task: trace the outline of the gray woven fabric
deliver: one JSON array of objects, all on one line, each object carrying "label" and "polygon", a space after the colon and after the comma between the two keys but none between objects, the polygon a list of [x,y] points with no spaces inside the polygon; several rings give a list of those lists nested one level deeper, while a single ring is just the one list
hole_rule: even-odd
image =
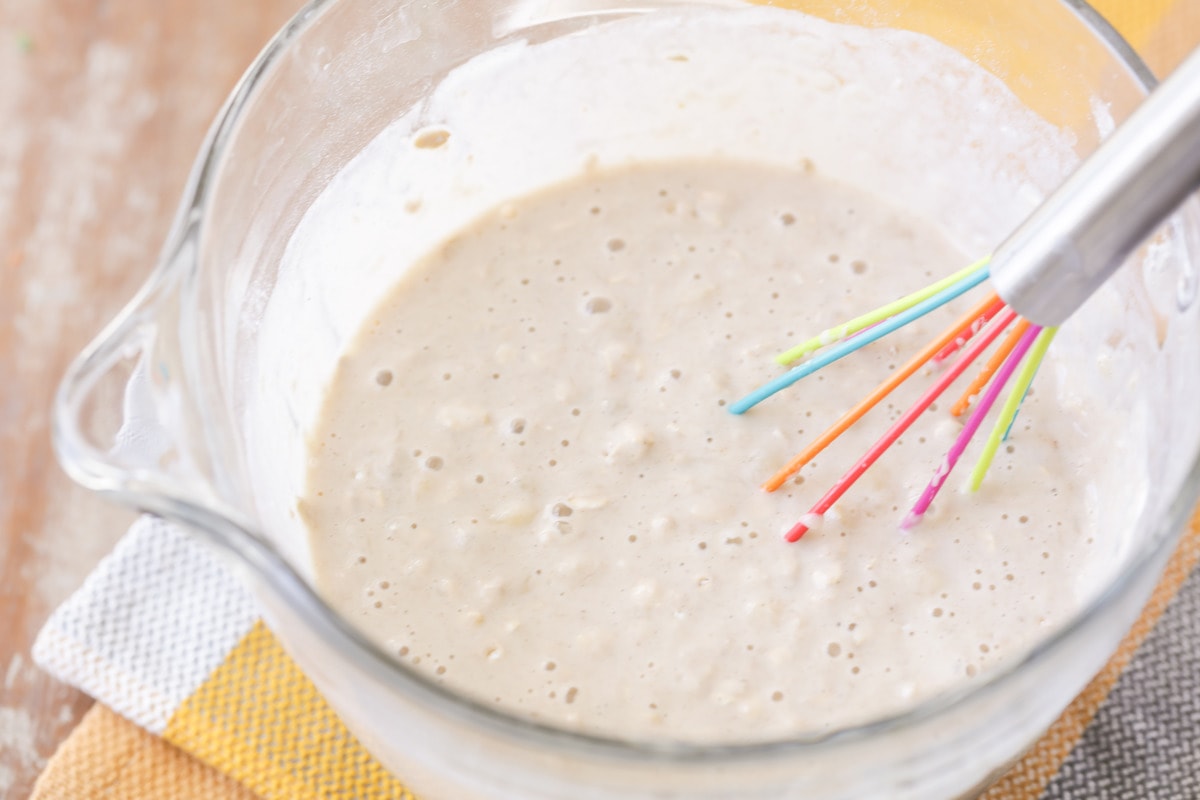
[{"label": "gray woven fabric", "polygon": [[1078,744],[1048,786],[1043,800],[1190,800],[1200,797],[1200,569],[1189,577],[1116,684]]}]

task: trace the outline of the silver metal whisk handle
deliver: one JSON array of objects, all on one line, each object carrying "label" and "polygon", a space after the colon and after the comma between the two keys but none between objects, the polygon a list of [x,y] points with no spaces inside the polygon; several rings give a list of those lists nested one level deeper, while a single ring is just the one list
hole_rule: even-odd
[{"label": "silver metal whisk handle", "polygon": [[1062,324],[1191,193],[1200,187],[1200,49],[1195,50],[1149,97],[996,251],[991,261],[991,278],[998,293],[1016,312],[1038,325],[1051,326]]}]

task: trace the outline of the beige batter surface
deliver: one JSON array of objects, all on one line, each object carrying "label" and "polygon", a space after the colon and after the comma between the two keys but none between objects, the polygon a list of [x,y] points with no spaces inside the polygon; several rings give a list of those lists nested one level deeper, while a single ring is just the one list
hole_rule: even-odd
[{"label": "beige batter surface", "polygon": [[706,161],[594,174],[499,208],[405,273],[342,358],[311,444],[308,492],[301,506],[310,529],[319,585],[332,604],[398,658],[430,677],[501,708],[564,726],[621,736],[711,741],[759,740],[836,727],[899,711],[1020,654],[1080,607],[1098,557],[1081,476],[1106,452],[1078,430],[1050,375],[1039,381],[981,493],[967,495],[953,475],[926,522],[908,533],[896,527],[960,427],[941,404],[902,439],[812,533],[791,546],[780,537],[929,381],[919,376],[777,494],[762,493],[760,483],[953,316],[947,311],[891,337],[736,418],[723,406],[778,372],[770,357],[803,337],[961,267],[978,255],[956,252],[933,224],[820,176],[819,167],[792,171]]}]

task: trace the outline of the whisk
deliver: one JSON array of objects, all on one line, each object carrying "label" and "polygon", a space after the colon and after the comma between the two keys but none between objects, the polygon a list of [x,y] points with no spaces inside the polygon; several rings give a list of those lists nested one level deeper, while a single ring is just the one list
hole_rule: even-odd
[{"label": "whisk", "polygon": [[1059,327],[1120,265],[1125,258],[1200,185],[1200,52],[1199,48],[990,256],[927,287],[823,332],[775,357],[784,366],[811,357],[728,406],[734,414],[741,414],[790,385],[925,315],[990,280],[994,290],[906,362],[763,484],[767,492],[777,489],[896,388],[929,363],[950,362],[932,384],[784,536],[789,542],[800,539],[913,423],[996,341],[1004,337],[950,411],[956,416],[971,412],[961,431],[900,527],[909,528],[926,512],[1007,385],[1012,384],[967,483],[972,491],[979,487],[1001,442],[1008,436],[1039,367]]}]

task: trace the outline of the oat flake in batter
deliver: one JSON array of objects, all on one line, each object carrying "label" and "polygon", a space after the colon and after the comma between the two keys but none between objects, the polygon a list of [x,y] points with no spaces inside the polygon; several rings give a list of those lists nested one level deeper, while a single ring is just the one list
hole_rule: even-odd
[{"label": "oat flake in batter", "polygon": [[932,223],[807,170],[708,161],[650,165],[592,174],[500,207],[406,272],[341,360],[312,442],[308,492],[303,504],[321,589],[335,607],[401,660],[449,686],[502,708],[560,725],[624,737],[743,742],[827,729],[894,713],[1020,653],[1079,608],[1094,544],[1083,491],[1069,476],[1087,473],[1105,451],[1062,419],[1070,413],[1045,380],[1027,401],[1012,445],[998,457],[984,490],[973,496],[947,489],[922,526],[902,534],[896,525],[959,428],[942,408],[917,424],[811,534],[793,546],[779,536],[909,402],[924,382],[917,380],[834,445],[782,491],[767,496],[758,484],[949,319],[914,325],[737,418],[722,407],[777,371],[769,358],[799,338],[957,269],[977,255],[955,251]]}]

